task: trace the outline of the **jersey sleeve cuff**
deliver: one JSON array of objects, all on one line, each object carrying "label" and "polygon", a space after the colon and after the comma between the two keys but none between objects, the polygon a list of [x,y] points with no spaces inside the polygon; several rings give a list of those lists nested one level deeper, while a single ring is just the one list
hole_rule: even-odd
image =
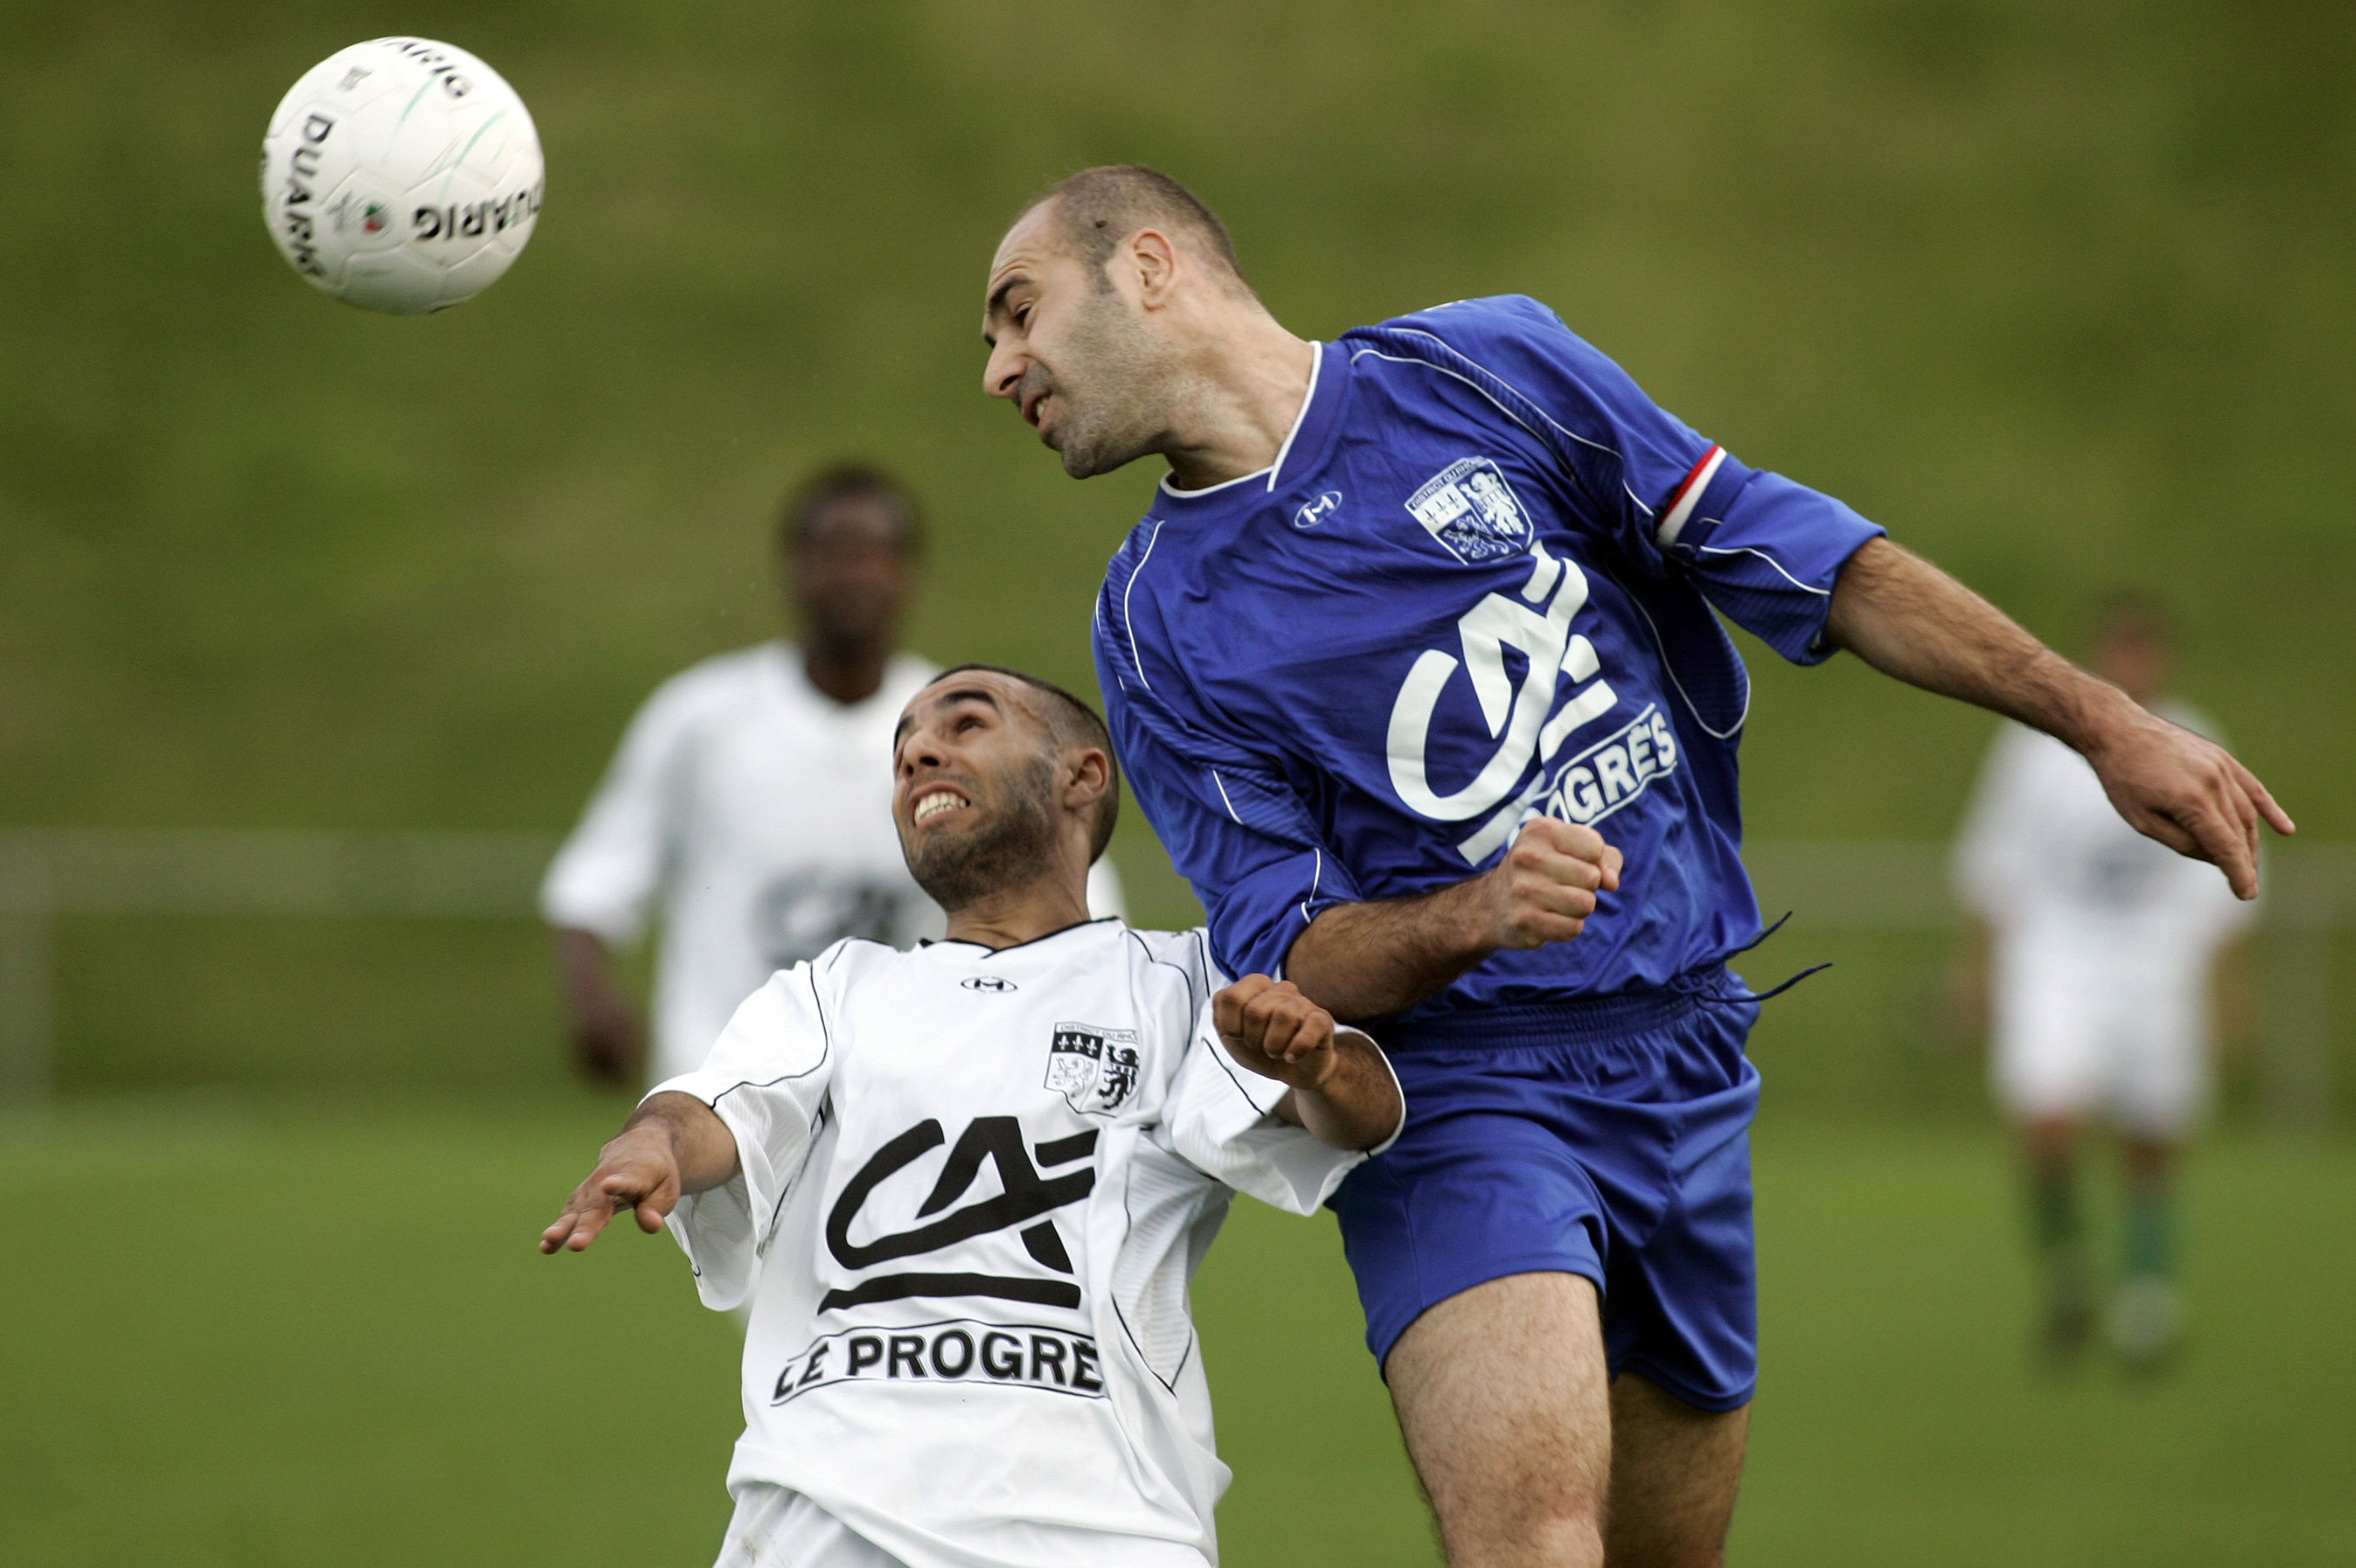
[{"label": "jersey sleeve cuff", "polygon": [[649,1090],[646,1100],[665,1093],[681,1093],[709,1105],[728,1129],[736,1147],[739,1171],[721,1186],[681,1198],[667,1226],[689,1259],[701,1302],[714,1310],[728,1310],[743,1305],[751,1296],[766,1241],[764,1220],[776,1210],[775,1178],[762,1145],[723,1103],[732,1082],[715,1082],[701,1072],[669,1079]]}]

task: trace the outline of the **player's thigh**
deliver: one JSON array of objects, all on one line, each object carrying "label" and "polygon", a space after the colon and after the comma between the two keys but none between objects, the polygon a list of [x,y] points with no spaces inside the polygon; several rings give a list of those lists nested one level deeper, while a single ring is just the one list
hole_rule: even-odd
[{"label": "player's thigh", "polygon": [[1450,1297],[1423,1313],[1400,1337],[1384,1365],[1409,1455],[1432,1504],[1451,1563],[1582,1561],[1589,1544],[1600,1552],[1600,1524],[1611,1455],[1609,1385],[1596,1287],[1582,1275],[1536,1272],[1496,1278]]},{"label": "player's thigh", "polygon": [[1713,1413],[1686,1403],[1638,1373],[1623,1372],[1611,1386],[1612,1456],[1606,1523],[1606,1559],[1613,1568],[1713,1568],[1720,1562],[1735,1505],[1747,1444],[1749,1407]]}]

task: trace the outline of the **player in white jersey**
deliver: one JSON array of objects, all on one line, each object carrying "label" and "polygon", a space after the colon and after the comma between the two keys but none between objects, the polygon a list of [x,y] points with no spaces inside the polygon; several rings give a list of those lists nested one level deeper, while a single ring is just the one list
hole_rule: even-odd
[{"label": "player in white jersey", "polygon": [[[818,475],[786,506],[776,544],[803,633],[798,645],[775,641],[701,662],[661,686],[636,717],[604,782],[545,879],[542,912],[558,932],[559,964],[577,1060],[595,1078],[643,1083],[646,1032],[612,974],[611,951],[641,936],[659,900],[664,930],[653,1002],[653,1078],[669,1077],[698,1063],[738,1004],[776,970],[813,956],[843,935],[860,935],[903,945],[940,932],[941,913],[909,878],[889,820],[889,754],[900,709],[937,667],[897,646],[921,546],[919,511],[907,489],[878,470],[844,464]],[[1108,863],[1092,873],[1098,913],[1119,912],[1119,890]]]},{"label": "player in white jersey", "polygon": [[702,1066],[650,1093],[541,1240],[543,1252],[584,1248],[623,1207],[651,1232],[670,1219],[710,1307],[753,1303],[744,1365],[744,1430],[728,1476],[737,1509],[720,1559],[723,1568],[1202,1568],[1217,1561],[1213,1510],[1225,1485],[1186,1291],[1236,1189],[1310,1214],[1359,1161],[1397,1136],[1404,1106],[1381,1051],[1285,985],[1255,976],[1225,987],[1200,933],[1147,933],[1087,916],[1085,874],[1109,836],[1119,788],[1102,721],[1067,693],[1008,671],[971,666],[945,674],[910,702],[897,745],[893,815],[913,875],[948,911],[948,939],[905,952],[853,937],[775,977],[739,1009]]},{"label": "player in white jersey", "polygon": [[[2180,1317],[2173,1279],[2172,1184],[2180,1145],[2207,1103],[2211,972],[2221,947],[2246,926],[2254,906],[2236,900],[2214,871],[2137,834],[2119,818],[2090,765],[2052,738],[2008,723],[1990,752],[1954,857],[1959,893],[1985,928],[1993,973],[1994,1088],[2021,1131],[2029,1166],[2037,1242],[2046,1277],[2045,1349],[2063,1360],[2083,1349],[2096,1313],[2077,1196],[2077,1150],[2085,1121],[2104,1114],[2122,1135],[2128,1179],[2126,1275],[2110,1322],[2118,1349],[2132,1364],[2154,1364],[2175,1342]],[[2170,661],[2166,622],[2155,605],[2122,602],[2104,615],[2094,649],[2094,668],[2155,713],[2217,741],[2210,722],[2164,696]]]}]

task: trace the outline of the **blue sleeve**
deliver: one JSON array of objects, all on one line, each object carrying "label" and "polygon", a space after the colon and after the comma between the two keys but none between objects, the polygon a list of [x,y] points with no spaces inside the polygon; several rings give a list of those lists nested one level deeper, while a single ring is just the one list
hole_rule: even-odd
[{"label": "blue sleeve", "polygon": [[1654,403],[1617,365],[1569,331],[1555,313],[1533,299],[1507,296],[1439,307],[1374,330],[1421,337],[1462,361],[1452,367],[1553,448],[1571,479],[1590,525],[1609,536],[1635,564],[1656,576],[1684,576],[1721,613],[1795,663],[1811,664],[1830,656],[1823,636],[1834,581],[1852,553],[1883,530],[1839,501],[1770,472],[1749,468]]},{"label": "blue sleeve", "polygon": [[1175,866],[1205,907],[1215,960],[1227,975],[1280,975],[1289,948],[1317,913],[1335,903],[1360,901],[1361,894],[1329,847],[1281,767],[1193,696],[1177,657],[1153,635],[1157,619],[1144,604],[1136,606],[1143,627],[1130,619],[1130,594],[1114,595],[1114,582],[1126,583],[1135,569],[1126,550],[1116,560],[1097,612],[1094,640],[1098,672],[1119,757],[1129,783]]}]

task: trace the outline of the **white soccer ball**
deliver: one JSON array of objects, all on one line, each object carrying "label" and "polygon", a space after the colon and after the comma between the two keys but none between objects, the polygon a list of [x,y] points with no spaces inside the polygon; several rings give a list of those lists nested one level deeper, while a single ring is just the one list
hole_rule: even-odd
[{"label": "white soccer ball", "polygon": [[306,73],[281,101],[263,143],[261,177],[266,222],[282,254],[312,285],[347,303],[391,314],[423,314],[458,304],[481,292],[506,272],[532,234],[543,195],[543,161],[531,117],[510,86],[479,59],[449,45],[414,37],[388,37],[346,48]]}]

